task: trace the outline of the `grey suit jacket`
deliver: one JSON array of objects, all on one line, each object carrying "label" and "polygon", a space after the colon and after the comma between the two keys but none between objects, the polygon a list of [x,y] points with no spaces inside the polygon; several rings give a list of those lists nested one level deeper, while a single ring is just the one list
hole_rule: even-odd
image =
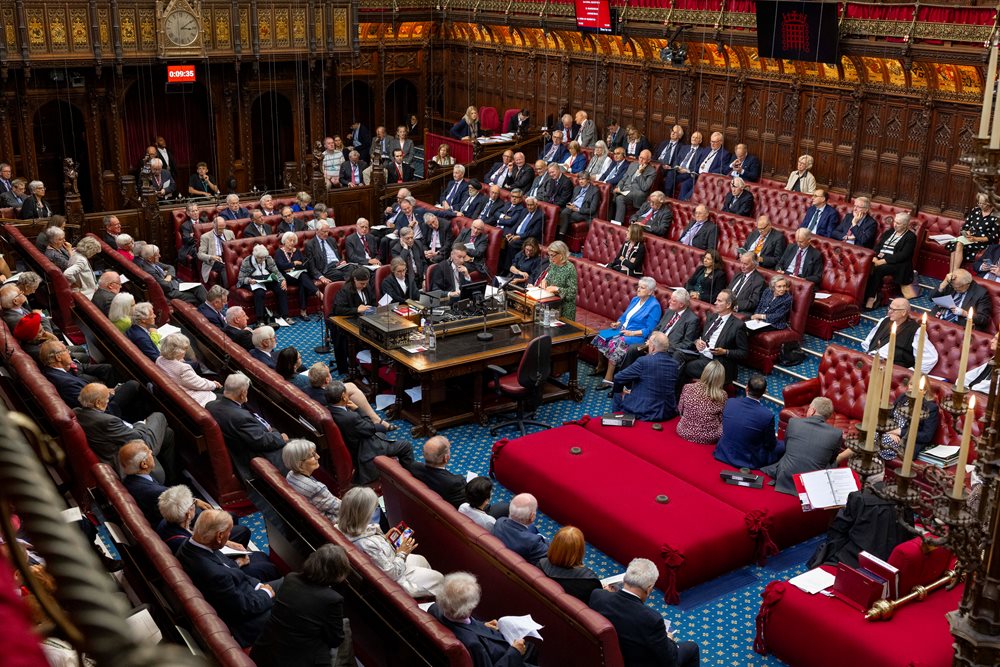
[{"label": "grey suit jacket", "polygon": [[389,157],[391,158],[394,151],[398,149],[403,151],[403,162],[408,165],[412,166],[414,158],[414,144],[412,140],[408,138],[401,143],[398,137],[392,139],[391,148]]},{"label": "grey suit jacket", "polygon": [[588,119],[581,128],[578,135],[577,140],[582,148],[588,148],[593,146],[595,142],[595,124],[593,120]]},{"label": "grey suit jacket", "polygon": [[790,419],[786,430],[785,453],[776,463],[762,468],[762,471],[776,480],[776,490],[782,493],[797,495],[792,475],[829,468],[841,448],[843,437],[842,430],[828,424],[819,414],[810,417]]},{"label": "grey suit jacket", "polygon": [[[254,269],[254,259],[252,255],[245,258],[240,267],[237,282],[237,287],[249,287],[248,280],[253,277]],[[285,278],[277,268],[276,264],[271,256],[265,257],[265,267],[271,278],[280,282]]]},{"label": "grey suit jacket", "polygon": [[[215,239],[215,234],[213,230],[212,232],[201,234],[197,256],[202,265],[201,266],[202,281],[207,283],[213,264],[210,257],[216,254]],[[235,235],[233,231],[226,229],[223,234],[224,242],[228,242],[235,239]]]},{"label": "grey suit jacket", "polygon": [[119,417],[93,408],[74,408],[79,423],[86,435],[89,445],[99,459],[118,469],[118,449],[131,440],[143,440],[155,453],[159,451],[161,443],[152,429],[144,423],[138,423],[130,426]]},{"label": "grey suit jacket", "polygon": [[648,164],[641,174],[637,174],[639,166],[638,160],[630,165],[625,175],[618,184],[618,189],[623,192],[628,191],[633,192],[637,190],[643,193],[643,197],[647,196],[649,192],[657,170],[653,166]]},{"label": "grey suit jacket", "polygon": [[611,158],[607,155],[599,157],[593,156],[584,171],[592,176],[592,180],[597,180],[611,164]]}]

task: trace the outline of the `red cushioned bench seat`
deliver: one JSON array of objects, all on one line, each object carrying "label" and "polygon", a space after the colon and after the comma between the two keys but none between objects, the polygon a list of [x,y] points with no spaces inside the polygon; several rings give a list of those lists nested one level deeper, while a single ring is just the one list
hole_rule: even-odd
[{"label": "red cushioned bench seat", "polygon": [[[569,425],[494,444],[492,466],[497,479],[515,492],[529,492],[536,496],[542,511],[562,523],[580,527],[588,541],[623,564],[638,556],[648,558],[657,564],[660,571],[658,583],[668,603],[678,603],[678,591],[719,576],[753,560],[756,542],[749,534],[742,512],[716,499],[692,485],[577,425]],[[657,502],[660,495],[667,495],[669,502]],[[579,448],[581,453],[573,454],[570,448]]]},{"label": "red cushioned bench seat", "polygon": [[779,548],[786,548],[825,532],[834,515],[835,510],[803,512],[798,498],[778,492],[766,483],[761,490],[727,484],[719,477],[720,471],[735,469],[715,459],[713,455],[715,446],[691,443],[676,434],[677,419],[664,423],[662,432],[653,431],[649,422],[639,422],[632,428],[602,426],[600,418],[584,418],[580,420],[586,430],[597,434],[623,449],[695,486],[705,493],[743,513],[746,526],[756,529],[759,553],[772,555],[774,551],[767,543],[770,539]]}]

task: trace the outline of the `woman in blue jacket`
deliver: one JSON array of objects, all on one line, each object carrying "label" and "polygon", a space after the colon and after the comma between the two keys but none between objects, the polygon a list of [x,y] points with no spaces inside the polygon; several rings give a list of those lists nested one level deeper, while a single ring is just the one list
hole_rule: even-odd
[{"label": "woman in blue jacket", "polygon": [[637,292],[622,315],[612,324],[611,328],[600,331],[592,343],[607,360],[606,369],[602,369],[600,361],[594,372],[595,376],[604,371],[603,384],[609,386],[613,384],[612,379],[616,367],[623,359],[630,345],[643,343],[653,331],[661,318],[662,309],[655,296],[656,282],[650,277],[644,277],[638,281]]}]

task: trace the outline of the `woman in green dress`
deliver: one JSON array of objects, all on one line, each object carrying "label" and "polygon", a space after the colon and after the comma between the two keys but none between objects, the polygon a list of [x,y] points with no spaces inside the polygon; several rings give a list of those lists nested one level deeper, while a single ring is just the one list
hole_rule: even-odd
[{"label": "woman in green dress", "polygon": [[569,249],[563,241],[554,241],[548,248],[549,266],[544,271],[539,286],[551,293],[559,295],[562,299],[560,317],[572,320],[576,319],[577,272],[574,264],[569,261]]}]

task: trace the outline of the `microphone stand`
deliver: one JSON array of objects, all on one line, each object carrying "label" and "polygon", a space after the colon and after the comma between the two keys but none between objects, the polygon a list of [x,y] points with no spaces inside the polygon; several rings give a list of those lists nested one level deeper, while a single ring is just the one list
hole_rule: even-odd
[{"label": "microphone stand", "polygon": [[483,331],[477,334],[477,340],[484,342],[488,342],[494,339],[494,334],[487,329],[488,319],[488,310],[485,304],[485,301],[481,301],[480,305],[483,313]]}]

